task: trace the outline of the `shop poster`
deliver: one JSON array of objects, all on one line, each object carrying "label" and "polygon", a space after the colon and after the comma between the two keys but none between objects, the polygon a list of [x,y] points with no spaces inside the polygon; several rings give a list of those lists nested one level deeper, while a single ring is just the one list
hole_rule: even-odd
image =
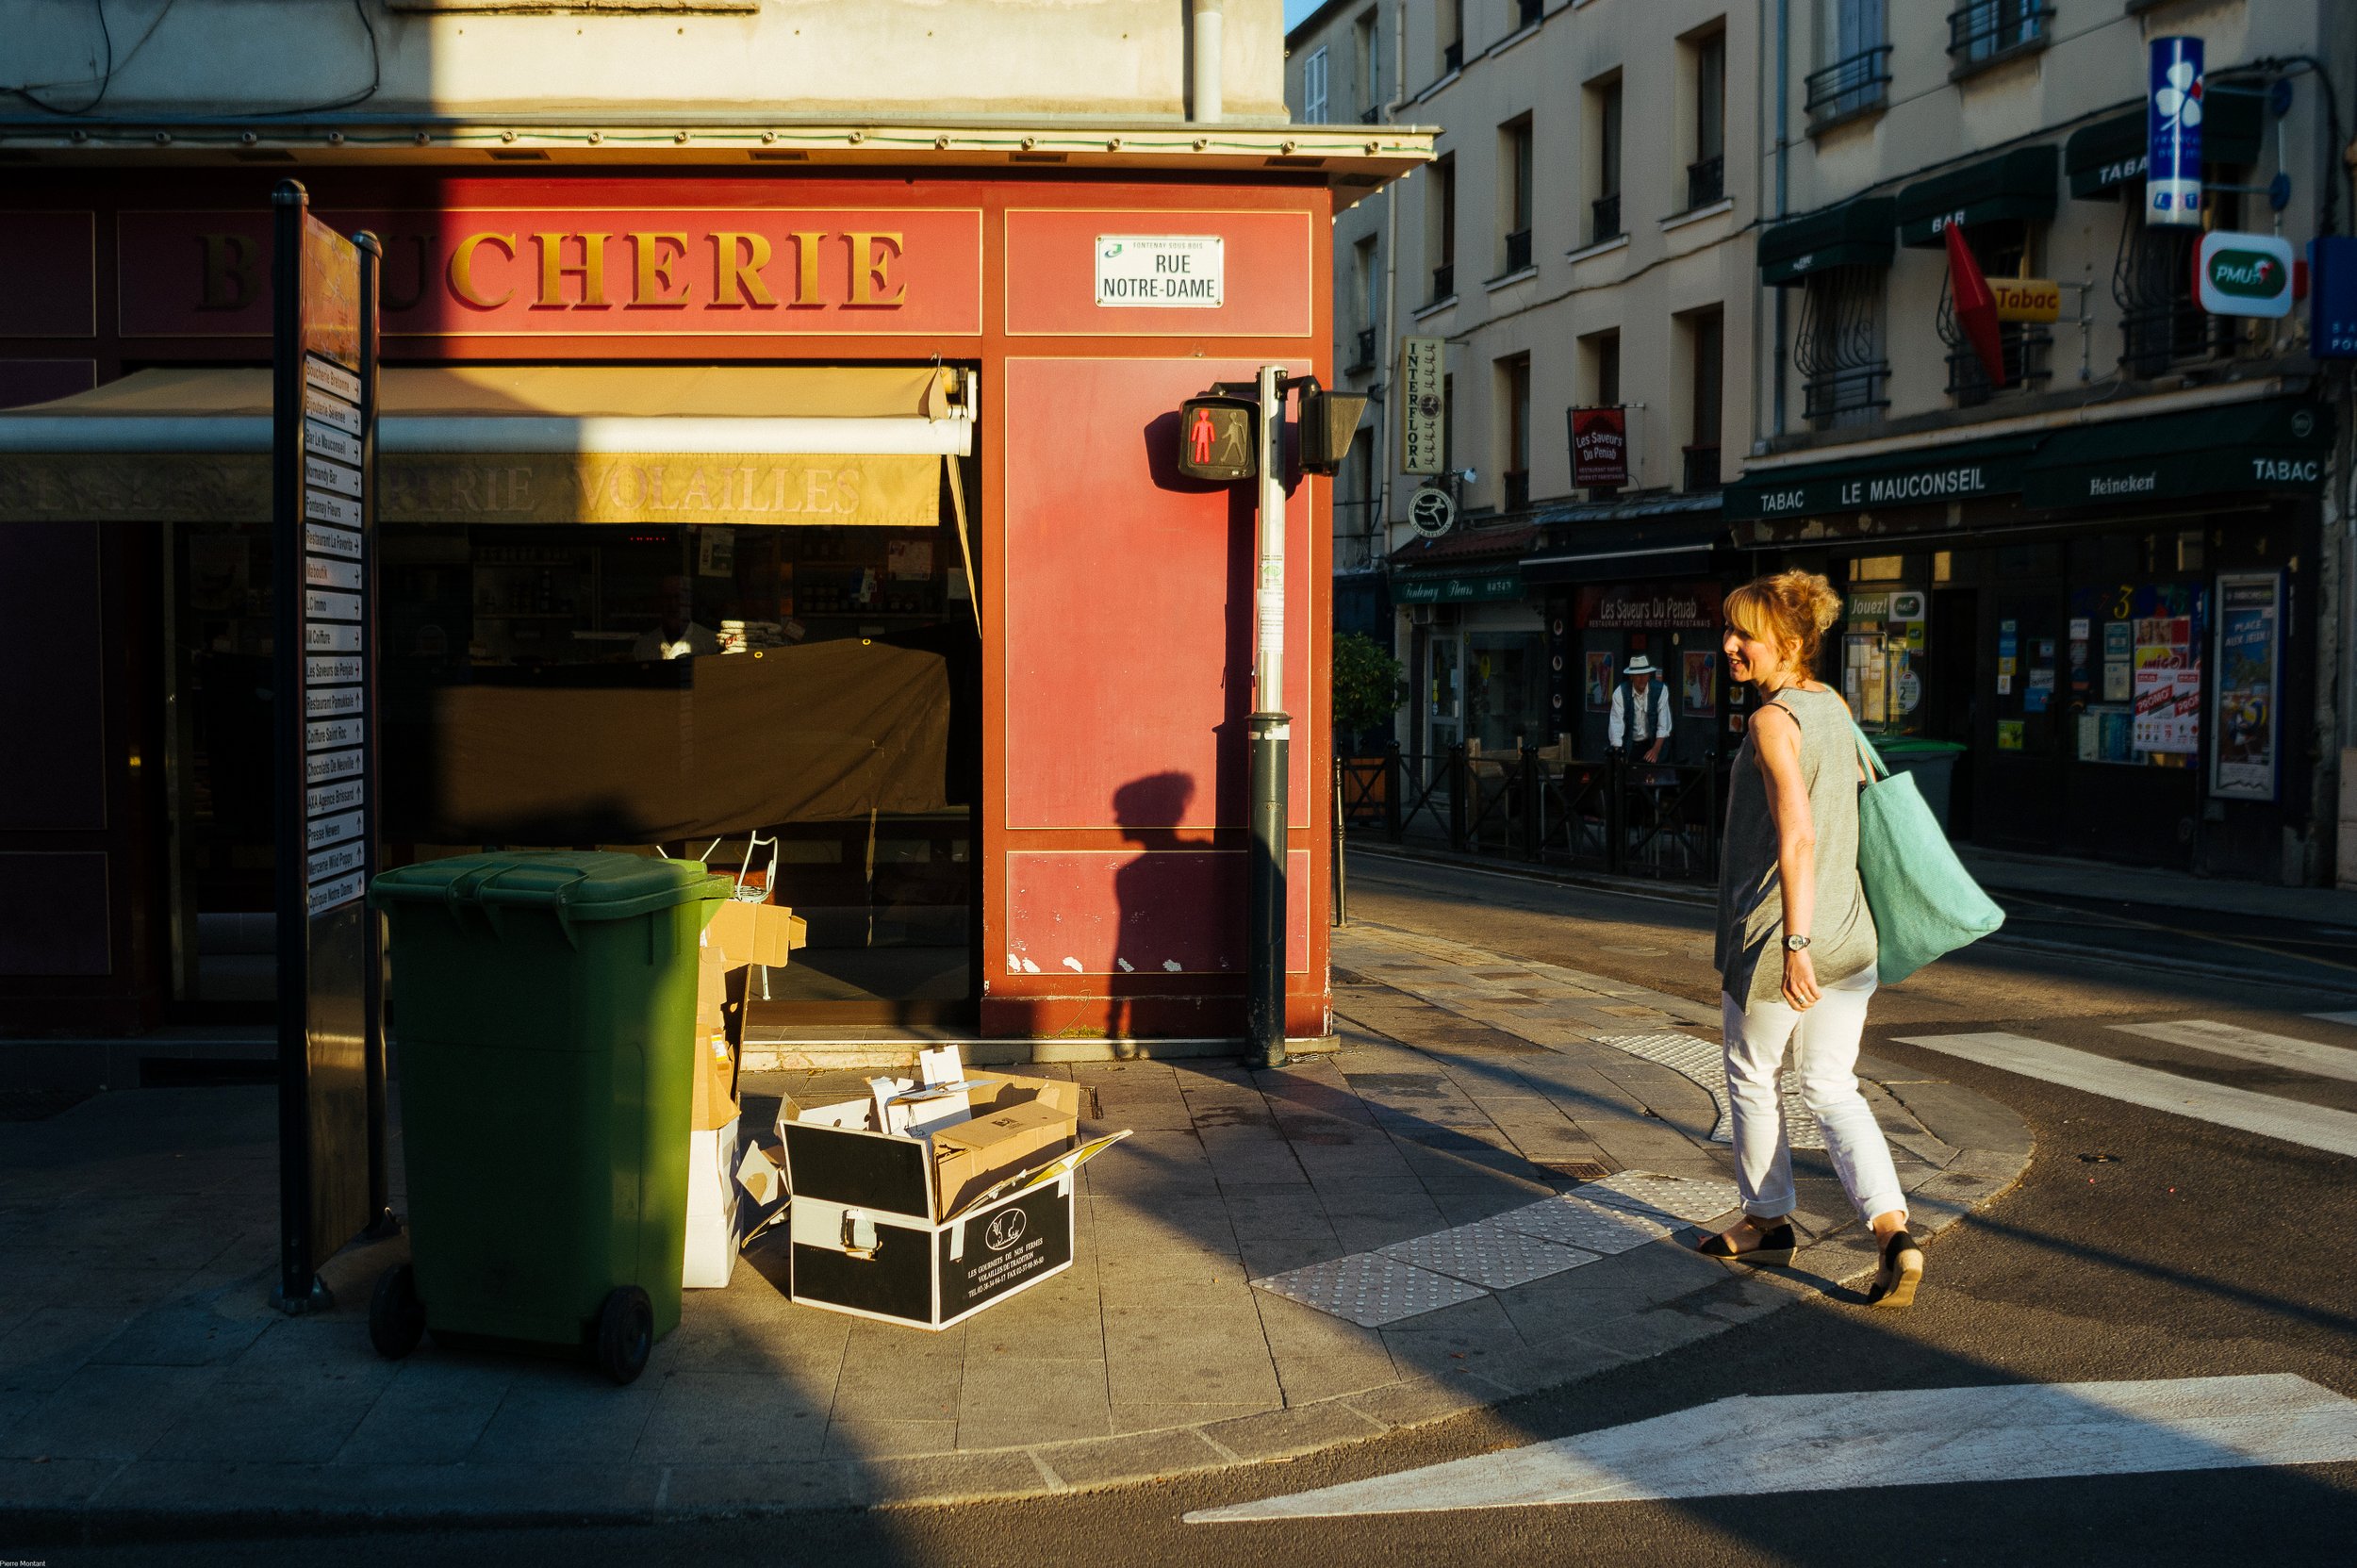
[{"label": "shop poster", "polygon": [[2279,573],[2223,574],[2217,579],[2217,678],[2214,717],[2216,742],[2210,794],[2219,798],[2272,801],[2277,795],[2278,691],[2280,669],[2282,583]]},{"label": "shop poster", "polygon": [[1591,652],[1586,655],[1585,709],[1592,714],[1608,712],[1614,682],[1615,662],[1611,653]]},{"label": "shop poster", "polygon": [[1718,655],[1712,652],[1686,651],[1682,655],[1682,712],[1689,716],[1709,716],[1716,712],[1716,670]]}]

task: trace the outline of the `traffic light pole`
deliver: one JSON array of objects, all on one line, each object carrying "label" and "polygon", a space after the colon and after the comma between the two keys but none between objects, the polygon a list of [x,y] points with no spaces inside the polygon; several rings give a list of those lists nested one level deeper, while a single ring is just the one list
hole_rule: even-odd
[{"label": "traffic light pole", "polygon": [[1266,365],[1258,371],[1258,567],[1255,600],[1254,710],[1250,716],[1251,866],[1247,918],[1248,983],[1247,1019],[1252,1066],[1272,1067],[1286,1065],[1285,1031],[1289,715],[1282,711],[1285,613],[1284,371]]}]

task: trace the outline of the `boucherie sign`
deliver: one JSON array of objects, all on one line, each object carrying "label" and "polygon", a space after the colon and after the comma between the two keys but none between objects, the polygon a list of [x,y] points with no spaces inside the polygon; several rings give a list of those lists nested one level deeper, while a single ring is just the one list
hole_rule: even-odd
[{"label": "boucherie sign", "polygon": [[[374,231],[383,240],[383,336],[536,336],[977,335],[981,330],[981,215],[973,210],[627,207],[322,211],[321,218],[344,232]],[[268,210],[256,211],[125,211],[119,220],[124,336],[265,337],[270,330]]]}]

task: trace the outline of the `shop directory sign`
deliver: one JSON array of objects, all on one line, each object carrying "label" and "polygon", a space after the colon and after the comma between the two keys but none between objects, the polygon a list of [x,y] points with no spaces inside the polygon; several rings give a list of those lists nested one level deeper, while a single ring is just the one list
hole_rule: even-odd
[{"label": "shop directory sign", "polygon": [[332,1306],[317,1264],[358,1234],[387,1222],[384,1160],[384,1065],[378,926],[365,900],[376,845],[374,634],[371,570],[378,253],[371,236],[347,240],[310,214],[303,188],[288,181],[274,193],[276,315],[272,467],[274,555],[277,914],[282,1240],[276,1303],[291,1313]]}]

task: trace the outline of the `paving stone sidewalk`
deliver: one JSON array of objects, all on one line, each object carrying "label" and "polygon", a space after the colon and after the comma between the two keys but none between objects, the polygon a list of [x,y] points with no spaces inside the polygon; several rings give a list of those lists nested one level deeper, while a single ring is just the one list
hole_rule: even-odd
[{"label": "paving stone sidewalk", "polygon": [[[424,1347],[401,1364],[379,1361],[366,1341],[367,1288],[406,1240],[347,1250],[323,1271],[342,1310],[293,1320],[271,1312],[276,1175],[271,1091],[223,1088],[107,1094],[49,1119],[0,1127],[0,1523],[60,1529],[311,1515],[447,1517],[477,1523],[925,1502],[1061,1492],[1299,1454],[1429,1421],[1676,1347],[1871,1274],[1873,1251],[1820,1157],[1800,1156],[1802,1225],[1814,1238],[1789,1274],[1731,1269],[1692,1254],[1693,1230],[1627,1194],[1725,1188],[1729,1166],[1706,1070],[1716,1013],[1662,993],[1407,932],[1360,925],[1335,934],[1338,1054],[1273,1073],[1195,1060],[1055,1065],[1086,1090],[1084,1129],[1134,1134],[1084,1170],[1074,1267],[957,1328],[932,1334],[798,1307],[785,1300],[783,1247],[756,1240],[726,1290],[688,1293],[684,1321],[633,1387],[617,1389],[580,1364]],[[2020,1119],[1978,1095],[1868,1061],[1868,1096],[1891,1137],[1920,1231],[1937,1231],[2018,1180],[2031,1147]],[[1393,1267],[1388,1257],[1454,1303],[1369,1326],[1274,1290],[1306,1270]],[[856,1073],[749,1079],[748,1115],[766,1123],[784,1091],[806,1102],[860,1087]],[[1602,1248],[1591,1197],[1637,1223]],[[1532,1214],[1571,1226],[1531,1246]]]}]

